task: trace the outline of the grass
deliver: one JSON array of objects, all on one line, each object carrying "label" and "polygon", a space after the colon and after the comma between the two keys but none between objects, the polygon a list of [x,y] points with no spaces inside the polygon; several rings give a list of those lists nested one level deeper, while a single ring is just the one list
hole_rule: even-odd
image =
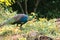
[{"label": "grass", "polygon": [[[0,38],[4,37],[2,38],[8,40],[8,38],[11,39],[11,38],[14,39],[14,37],[18,39],[15,40],[26,40],[26,37],[28,40],[28,35],[31,40],[32,40],[40,35],[44,35],[50,37],[55,38],[60,36],[60,32],[58,27],[56,27],[55,19],[52,19],[48,21],[48,20],[44,18],[40,18],[39,21],[34,21],[36,22],[32,21],[29,21],[25,24],[22,26],[23,28],[23,30],[18,29],[21,27],[17,27],[15,26],[17,25],[6,25],[0,28],[0,36],[1,34]],[[19,37],[19,35],[20,35],[20,36]]]}]

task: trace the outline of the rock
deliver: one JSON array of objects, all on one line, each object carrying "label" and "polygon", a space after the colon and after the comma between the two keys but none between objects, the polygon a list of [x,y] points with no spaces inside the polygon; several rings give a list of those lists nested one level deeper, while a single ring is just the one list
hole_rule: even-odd
[{"label": "rock", "polygon": [[29,32],[27,36],[27,40],[37,40],[38,38],[38,32],[33,30]]},{"label": "rock", "polygon": [[45,36],[40,36],[39,40],[54,40],[52,38]]}]

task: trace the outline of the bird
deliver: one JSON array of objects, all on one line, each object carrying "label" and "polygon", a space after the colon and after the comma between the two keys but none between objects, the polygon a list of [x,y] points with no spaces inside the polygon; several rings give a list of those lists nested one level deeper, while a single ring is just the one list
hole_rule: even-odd
[{"label": "bird", "polygon": [[22,24],[20,25],[20,29],[22,29],[22,25],[26,23],[28,20],[28,15],[24,14],[18,14],[16,15],[11,18],[9,18],[2,23],[1,22],[0,27],[7,24],[17,24],[18,27],[18,24]]}]

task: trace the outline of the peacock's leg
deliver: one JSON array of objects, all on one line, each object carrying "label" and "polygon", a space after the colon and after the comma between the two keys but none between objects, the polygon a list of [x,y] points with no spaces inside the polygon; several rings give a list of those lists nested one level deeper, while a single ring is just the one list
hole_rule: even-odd
[{"label": "peacock's leg", "polygon": [[23,24],[20,25],[20,30],[24,29],[22,27]]},{"label": "peacock's leg", "polygon": [[17,26],[18,28],[18,23]]}]

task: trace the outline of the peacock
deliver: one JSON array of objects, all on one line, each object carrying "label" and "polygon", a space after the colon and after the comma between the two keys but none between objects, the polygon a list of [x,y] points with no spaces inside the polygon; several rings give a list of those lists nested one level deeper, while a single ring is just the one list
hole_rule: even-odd
[{"label": "peacock", "polygon": [[28,19],[28,15],[24,14],[18,14],[13,17],[6,20],[2,23],[1,22],[0,27],[7,24],[17,24],[18,27],[18,24],[21,24],[20,27],[22,30],[22,25],[27,22],[29,18]]}]

